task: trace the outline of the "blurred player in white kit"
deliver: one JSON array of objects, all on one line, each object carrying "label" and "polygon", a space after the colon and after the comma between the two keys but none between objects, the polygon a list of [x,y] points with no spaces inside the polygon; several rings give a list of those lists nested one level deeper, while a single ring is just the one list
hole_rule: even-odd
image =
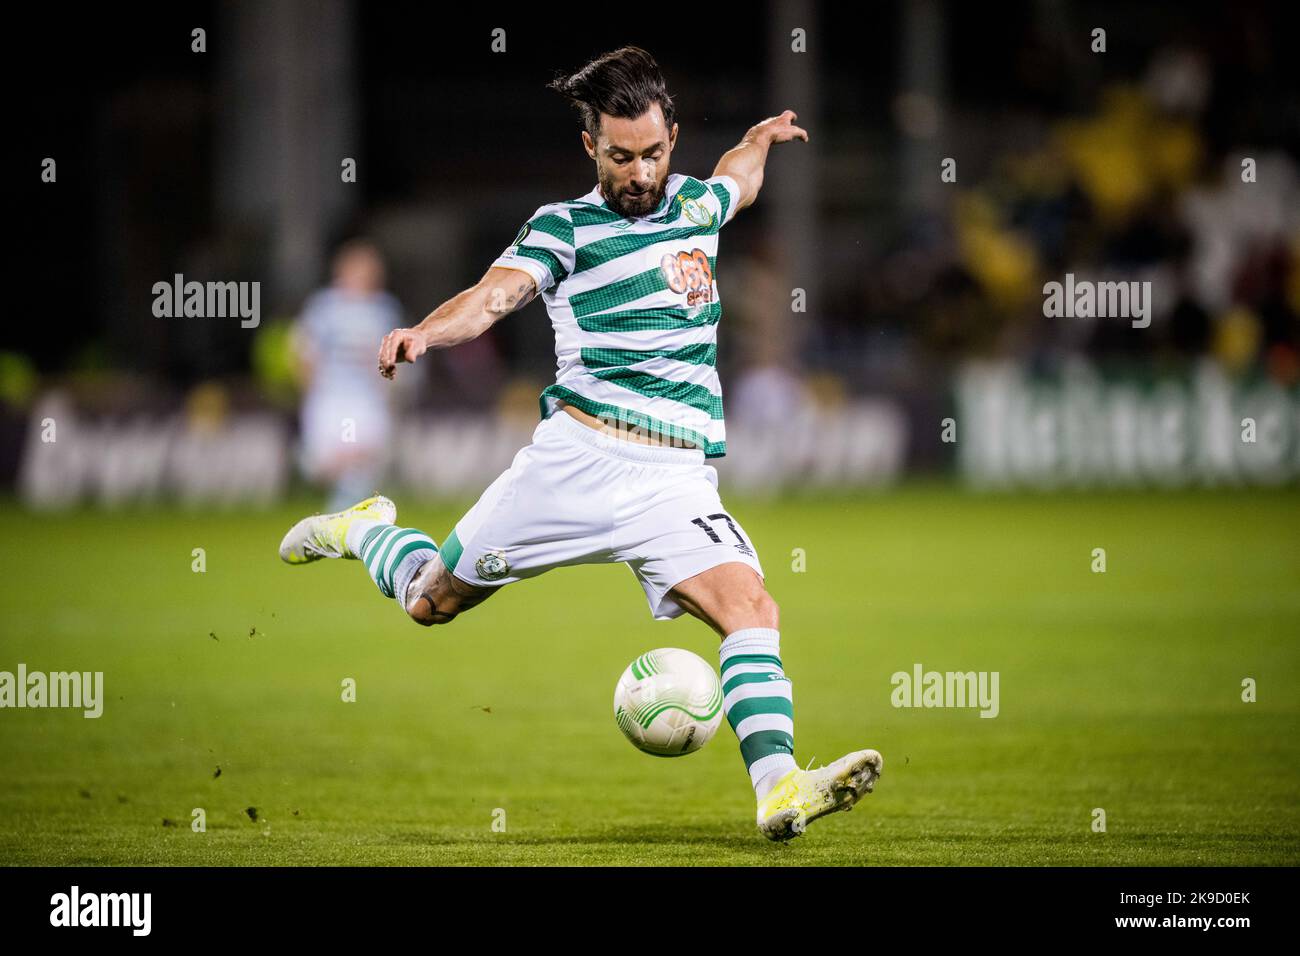
[{"label": "blurred player in white kit", "polygon": [[374,373],[374,342],[403,321],[399,302],[385,290],[385,263],[376,246],[358,238],[345,243],[334,256],[332,284],[310,295],[293,332],[304,388],[301,416],[301,466],[307,478],[330,487],[327,509],[336,510],[370,494],[382,479],[392,427],[389,391]]}]

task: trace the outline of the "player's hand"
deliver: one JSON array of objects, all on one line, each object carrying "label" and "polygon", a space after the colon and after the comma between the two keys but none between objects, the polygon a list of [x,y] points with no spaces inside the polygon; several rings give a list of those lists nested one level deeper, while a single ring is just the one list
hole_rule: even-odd
[{"label": "player's hand", "polygon": [[795,125],[793,121],[797,119],[797,114],[791,110],[787,110],[779,115],[764,120],[755,127],[755,131],[767,138],[769,143],[774,144],[787,142],[796,139],[808,142],[808,135],[805,130]]},{"label": "player's hand", "polygon": [[379,350],[378,363],[380,374],[389,379],[394,379],[397,362],[413,362],[426,351],[427,346],[423,335],[417,329],[401,328],[391,331],[384,339]]}]

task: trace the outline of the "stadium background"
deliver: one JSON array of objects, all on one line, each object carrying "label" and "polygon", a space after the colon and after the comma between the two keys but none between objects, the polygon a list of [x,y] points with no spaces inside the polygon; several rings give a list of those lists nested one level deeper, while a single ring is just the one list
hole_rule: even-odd
[{"label": "stadium background", "polygon": [[[570,17],[545,8],[485,12],[335,1],[161,5],[59,18],[26,10],[13,31],[45,67],[20,88],[11,313],[0,350],[1,668],[103,670],[110,694],[101,720],[36,711],[0,713],[0,862],[495,862],[1296,863],[1300,526],[1300,119],[1279,4],[885,3],[860,12],[803,2],[673,9],[626,22],[612,12]],[[802,762],[869,744],[886,753],[886,777],[866,808],[781,851],[759,844],[729,732],[691,761],[646,761],[624,744],[606,711],[615,676],[637,652],[669,644],[713,654],[713,636],[697,624],[652,625],[622,569],[574,568],[513,589],[448,629],[416,631],[349,566],[290,572],[271,553],[287,523],[324,499],[295,469],[298,393],[288,330],[342,240],[364,234],[385,252],[392,291],[410,322],[476,279],[537,205],[591,189],[575,117],[545,82],[625,42],[647,47],[664,68],[682,129],[672,169],[703,176],[754,121],[793,107],[812,142],[774,149],[760,201],[724,231],[718,276],[726,311],[719,338],[730,453],[719,465],[725,499],[759,546],[782,617]],[[409,522],[439,538],[528,437],[554,364],[549,323],[537,302],[480,339],[402,370],[389,489]],[[891,708],[891,673],[925,668],[1001,672],[1001,715]],[[1152,323],[1044,316],[1044,282],[1089,279],[1152,282]],[[261,320],[154,317],[152,286],[180,272],[188,280],[261,282]],[[338,702],[343,677],[361,687],[357,705]],[[192,808],[208,808],[208,833],[190,830]],[[342,158],[356,159],[356,183],[340,181]],[[44,158],[57,159],[57,182],[40,181]]]}]

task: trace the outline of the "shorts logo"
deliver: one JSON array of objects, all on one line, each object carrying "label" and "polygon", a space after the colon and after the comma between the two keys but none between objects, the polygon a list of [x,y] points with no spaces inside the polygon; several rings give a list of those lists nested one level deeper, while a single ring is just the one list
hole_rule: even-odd
[{"label": "shorts logo", "polygon": [[476,560],[476,570],[479,577],[484,580],[497,580],[507,575],[511,567],[501,551],[489,551]]}]

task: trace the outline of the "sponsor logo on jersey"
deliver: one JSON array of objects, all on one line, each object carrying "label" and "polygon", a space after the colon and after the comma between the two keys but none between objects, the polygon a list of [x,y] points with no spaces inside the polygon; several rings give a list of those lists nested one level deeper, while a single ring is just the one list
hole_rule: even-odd
[{"label": "sponsor logo on jersey", "polygon": [[660,267],[668,287],[673,292],[686,295],[687,305],[691,307],[713,301],[713,276],[707,253],[697,248],[687,252],[665,253],[660,262]]}]

